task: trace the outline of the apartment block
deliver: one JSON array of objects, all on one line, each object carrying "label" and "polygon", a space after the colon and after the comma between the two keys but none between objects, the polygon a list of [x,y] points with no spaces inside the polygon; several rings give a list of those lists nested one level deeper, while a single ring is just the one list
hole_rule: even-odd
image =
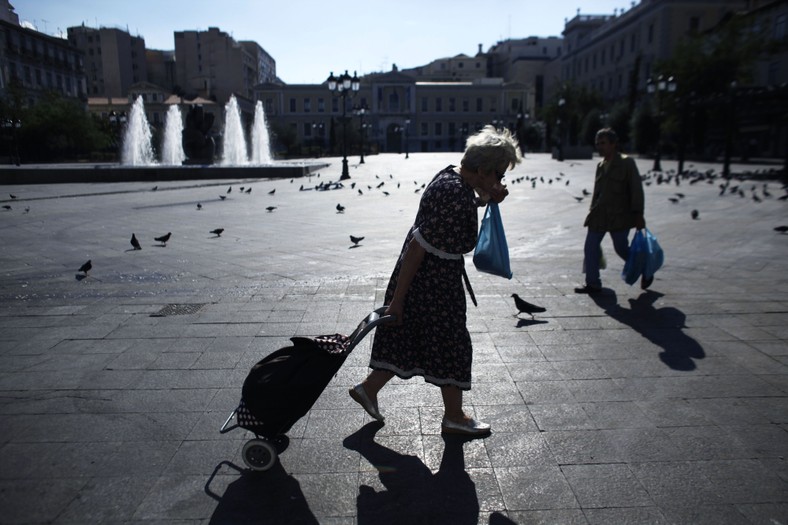
[{"label": "apartment block", "polygon": [[13,82],[23,90],[23,104],[32,105],[47,91],[57,92],[66,97],[84,100],[87,96],[83,54],[66,40],[46,35],[30,28],[20,26],[18,17],[7,0],[2,0],[0,4],[0,95],[5,95]]},{"label": "apartment block", "polygon": [[127,31],[117,28],[105,27],[93,28],[82,25],[67,28],[68,42],[83,52],[84,56],[88,92],[90,96],[120,97],[126,96],[130,86],[138,82],[147,81],[147,68],[145,42],[142,37],[130,35]]}]

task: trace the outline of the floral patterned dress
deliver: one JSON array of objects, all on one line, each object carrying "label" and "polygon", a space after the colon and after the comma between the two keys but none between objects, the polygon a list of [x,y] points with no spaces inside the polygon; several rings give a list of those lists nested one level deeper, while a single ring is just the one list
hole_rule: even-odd
[{"label": "floral patterned dress", "polygon": [[466,325],[466,302],[463,282],[464,254],[474,249],[477,238],[477,205],[474,191],[450,165],[437,174],[423,193],[416,219],[406,238],[398,261],[389,282],[385,297],[386,305],[393,298],[404,254],[411,240],[415,238],[426,250],[424,258],[412,282],[405,299],[402,325],[395,326],[381,325],[376,329],[369,368],[389,371],[404,379],[417,375],[424,377],[425,381],[439,386],[452,385],[468,391],[471,387],[472,344]]}]

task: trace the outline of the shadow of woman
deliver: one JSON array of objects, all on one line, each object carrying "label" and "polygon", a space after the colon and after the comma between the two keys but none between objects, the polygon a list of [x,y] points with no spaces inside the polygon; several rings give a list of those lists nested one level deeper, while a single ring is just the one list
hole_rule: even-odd
[{"label": "shadow of woman", "polygon": [[[246,523],[278,525],[283,523],[303,525],[318,525],[318,521],[310,509],[298,482],[294,477],[287,474],[279,461],[268,471],[258,472],[244,469],[228,461],[223,461],[217,465],[205,486],[205,493],[219,502],[209,522],[212,525],[233,525]],[[229,467],[241,475],[229,484],[222,495],[217,494],[211,489],[211,485],[223,467]]]},{"label": "shadow of woman", "polygon": [[357,503],[359,525],[372,524],[439,524],[476,525],[479,518],[479,503],[474,484],[465,470],[463,450],[463,444],[469,439],[457,436],[444,436],[445,447],[440,467],[435,474],[416,456],[401,454],[374,442],[375,433],[382,427],[382,423],[372,422],[346,438],[343,443],[346,448],[358,451],[374,466],[386,490],[378,492],[374,488],[364,485],[360,487]]},{"label": "shadow of woman", "polygon": [[683,331],[686,326],[686,315],[679,309],[672,307],[655,308],[654,303],[665,295],[651,290],[642,293],[635,299],[629,299],[630,309],[625,309],[618,304],[615,292],[607,290],[602,294],[590,295],[595,303],[603,309],[612,318],[634,329],[651,342],[663,349],[659,356],[660,360],[672,369],[682,371],[693,371],[697,366],[694,360],[705,358],[705,351],[698,342]]}]

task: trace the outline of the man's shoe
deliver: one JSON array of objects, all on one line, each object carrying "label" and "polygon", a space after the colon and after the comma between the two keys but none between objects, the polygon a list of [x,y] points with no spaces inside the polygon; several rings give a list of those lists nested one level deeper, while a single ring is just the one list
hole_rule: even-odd
[{"label": "man's shoe", "polygon": [[641,279],[641,289],[645,290],[649,288],[649,286],[653,283],[654,277],[653,275],[647,279],[645,275],[643,275]]},{"label": "man's shoe", "polygon": [[378,421],[383,422],[385,418],[379,412],[377,405],[370,400],[365,391],[363,385],[359,384],[349,390],[349,394],[351,398],[362,406],[369,415]]},{"label": "man's shoe", "polygon": [[472,436],[481,436],[491,434],[491,428],[489,424],[478,422],[473,419],[469,419],[462,423],[458,423],[444,417],[442,421],[442,433],[447,434],[456,434]]},{"label": "man's shoe", "polygon": [[580,294],[596,294],[602,291],[602,287],[592,286],[587,284],[583,286],[574,288],[574,292]]}]

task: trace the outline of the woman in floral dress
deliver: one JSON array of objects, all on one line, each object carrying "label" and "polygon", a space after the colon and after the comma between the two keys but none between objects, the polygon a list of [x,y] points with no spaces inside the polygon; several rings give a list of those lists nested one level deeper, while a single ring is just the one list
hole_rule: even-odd
[{"label": "woman in floral dress", "polygon": [[382,422],[384,418],[378,410],[377,393],[395,375],[404,379],[421,375],[427,382],[440,386],[444,403],[443,432],[476,435],[490,434],[490,426],[476,421],[465,413],[462,406],[462,391],[471,389],[472,345],[466,325],[466,306],[464,282],[464,254],[475,249],[478,228],[477,208],[490,200],[501,202],[509,192],[501,182],[506,171],[521,161],[522,157],[517,143],[508,130],[499,131],[490,125],[468,139],[460,167],[450,166],[439,172],[424,191],[415,221],[406,238],[385,295],[386,314],[395,316],[396,322],[379,326],[373,341],[370,365],[373,370],[363,382],[350,389],[350,396],[374,418]]}]

